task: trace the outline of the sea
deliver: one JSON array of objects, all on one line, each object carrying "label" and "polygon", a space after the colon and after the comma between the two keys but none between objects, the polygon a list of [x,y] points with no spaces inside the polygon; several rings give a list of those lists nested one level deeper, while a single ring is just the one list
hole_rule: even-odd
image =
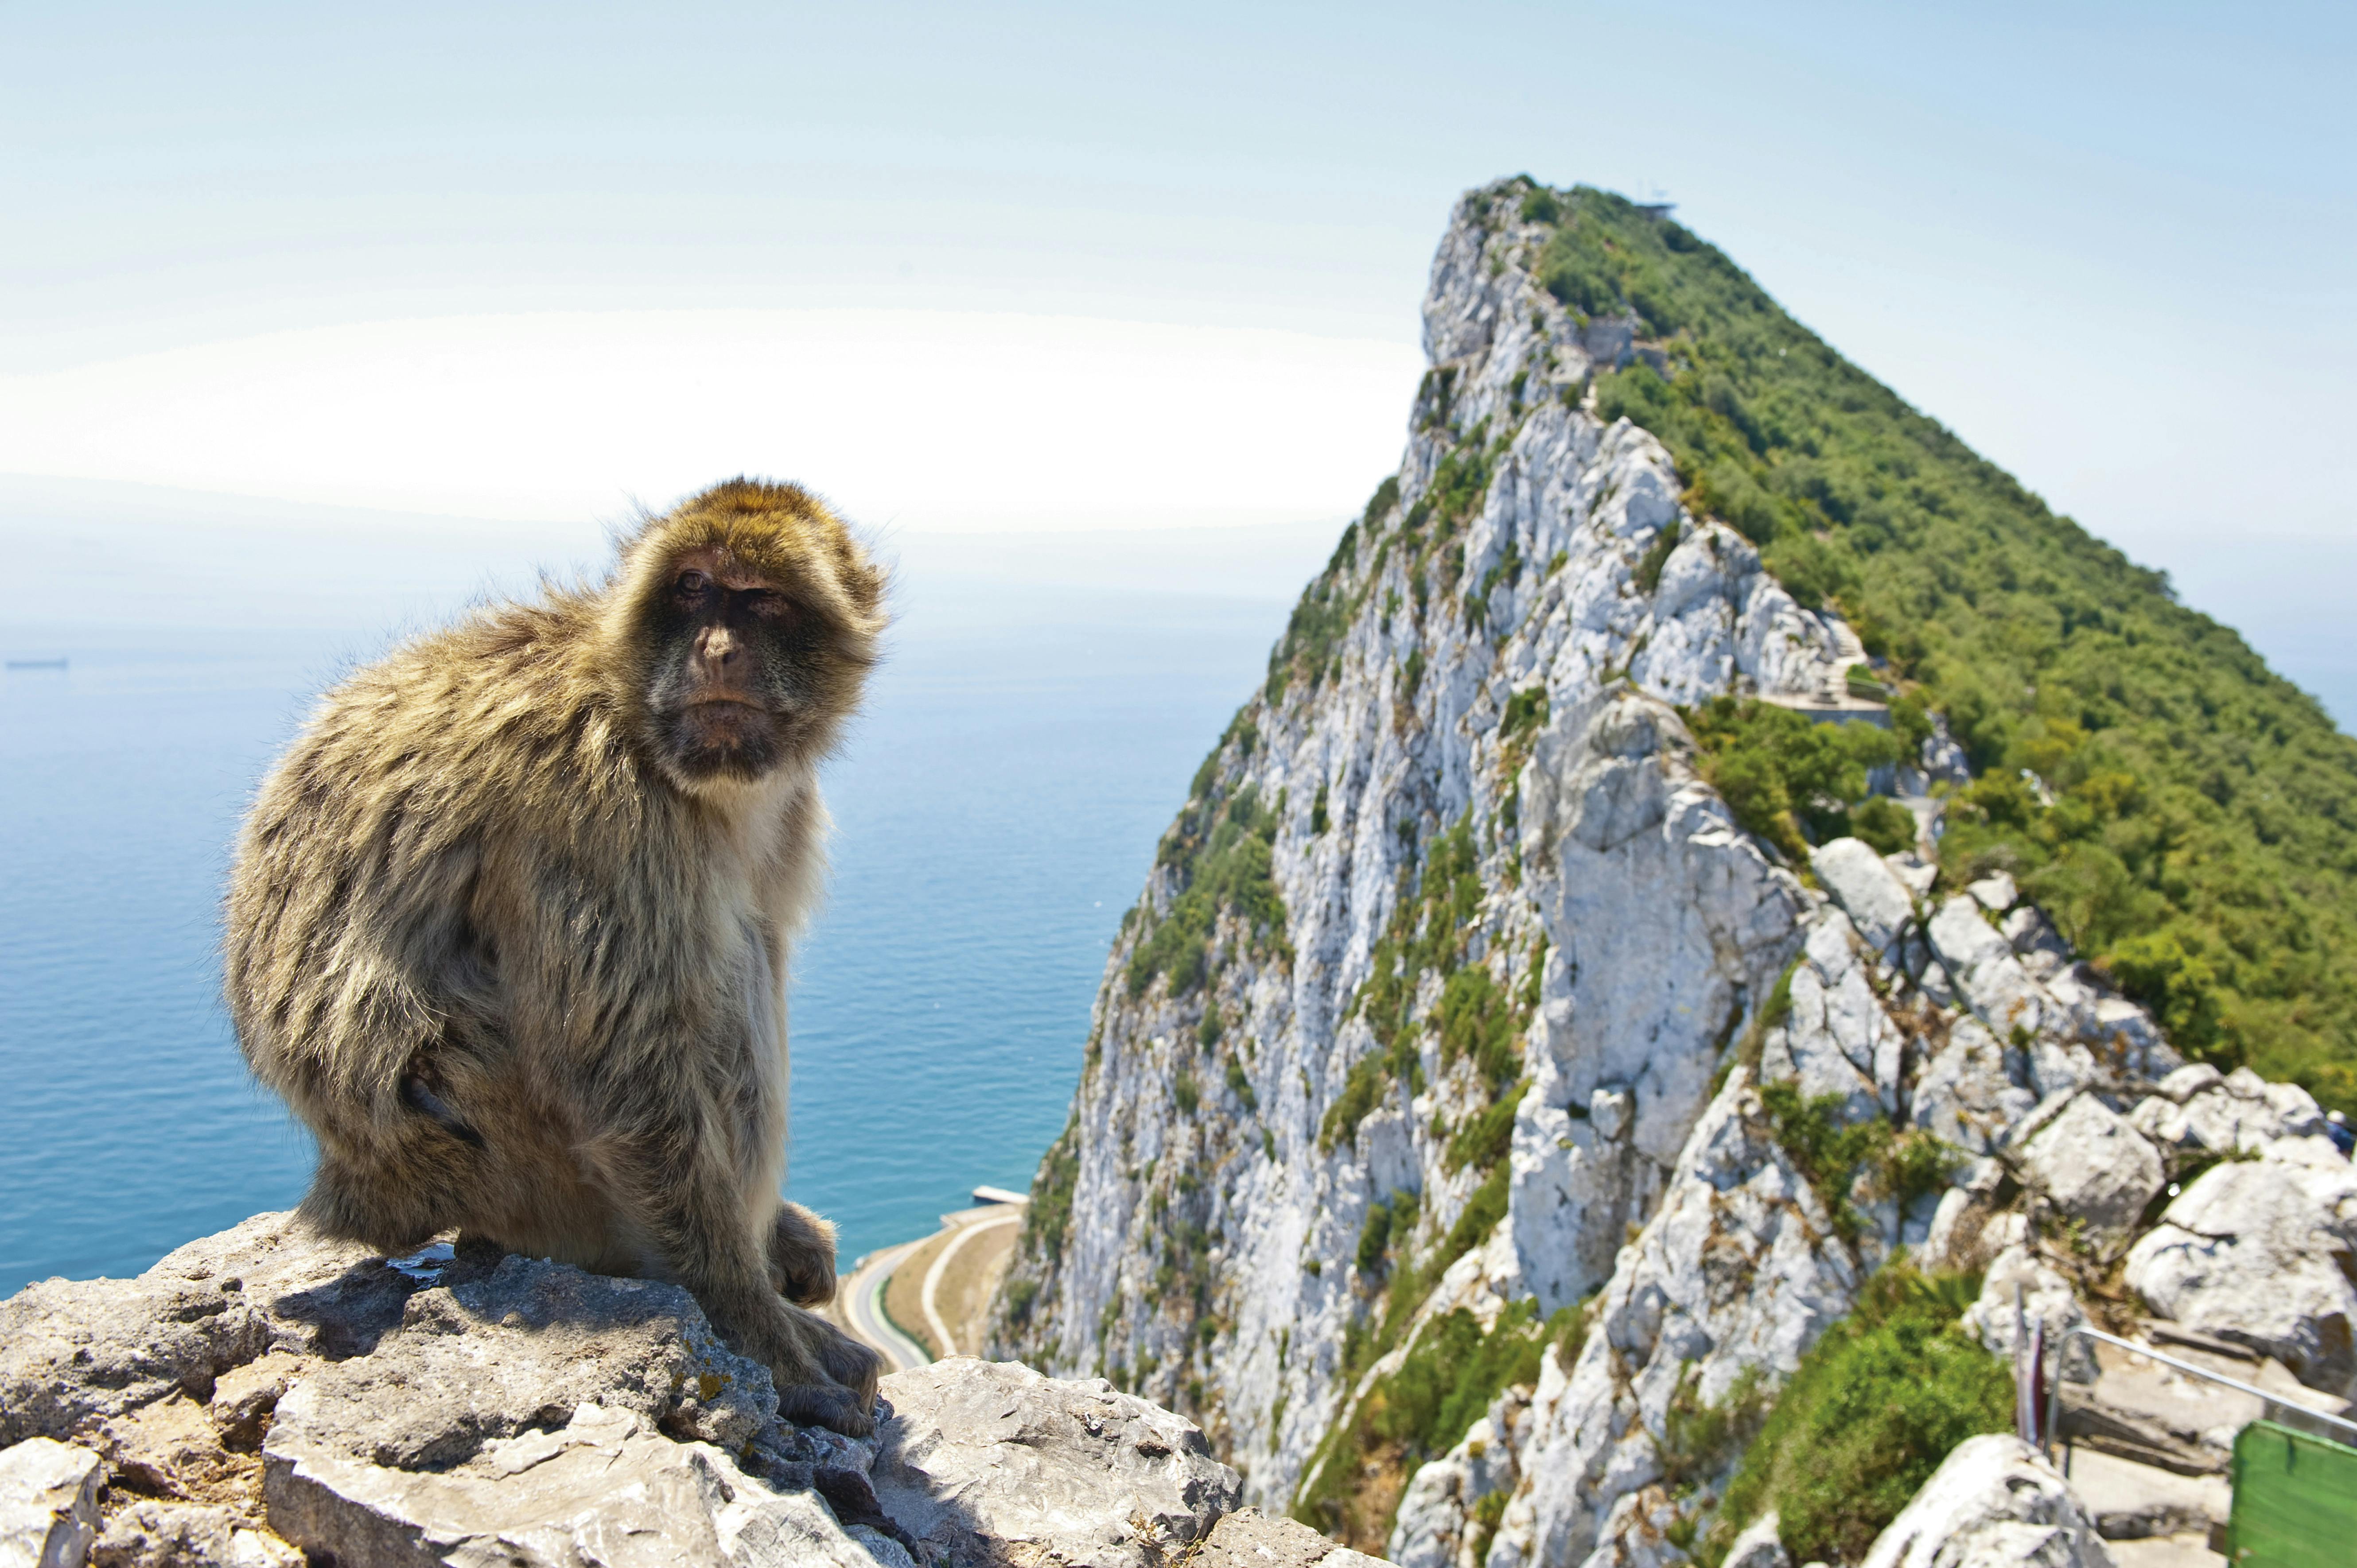
[{"label": "sea", "polygon": [[[1140,556],[1043,585],[1022,564],[1076,554],[1040,538],[904,550],[888,655],[824,788],[835,824],[831,897],[792,960],[790,1196],[836,1220],[844,1259],[927,1232],[984,1184],[1022,1190],[1065,1120],[1110,943],[1200,759],[1257,682],[1291,598],[1340,524],[1301,531],[1225,574],[1178,539],[1161,542],[1168,571]],[[315,1158],[309,1135],[246,1073],[220,1001],[218,907],[240,812],[318,692],[399,634],[381,625],[141,628],[135,617],[66,618],[92,602],[61,584],[0,628],[0,1296],[44,1276],[131,1275],[184,1241],[297,1200]],[[411,596],[410,625],[436,618]]]}]

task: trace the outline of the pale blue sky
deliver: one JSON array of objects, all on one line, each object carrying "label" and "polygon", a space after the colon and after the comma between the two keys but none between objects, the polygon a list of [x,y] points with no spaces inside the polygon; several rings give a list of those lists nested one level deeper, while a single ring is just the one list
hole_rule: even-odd
[{"label": "pale blue sky", "polygon": [[[1041,6],[139,6],[11,7],[0,48],[0,376],[39,376],[122,357],[301,328],[509,312],[866,309],[1049,314],[1410,345],[1431,247],[1457,192],[1503,173],[1657,191],[1824,337],[2067,510],[2261,636],[2268,581],[2356,570],[2357,142],[2350,103],[2357,31],[2350,6],[1189,6],[1182,11]],[[1340,516],[1384,467],[1351,448],[1310,487]],[[20,456],[1,467],[152,480],[150,470],[48,467]],[[2320,624],[2302,633],[2345,669],[2351,644]],[[212,488],[316,497],[265,476]],[[884,412],[922,437],[923,398]],[[1054,487],[1051,431],[1033,467]],[[1374,446],[1396,452],[1404,403]]]}]

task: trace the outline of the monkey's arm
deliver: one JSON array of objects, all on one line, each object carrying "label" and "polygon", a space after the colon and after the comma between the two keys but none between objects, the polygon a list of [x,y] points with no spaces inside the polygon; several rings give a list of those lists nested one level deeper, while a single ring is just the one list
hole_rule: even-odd
[{"label": "monkey's arm", "polygon": [[813,1315],[786,1303],[772,1283],[765,1243],[748,1226],[734,1165],[726,1156],[729,1134],[668,1096],[623,1092],[630,1105],[608,1104],[611,1131],[586,1152],[616,1199],[662,1253],[674,1277],[695,1295],[718,1332],[736,1348],[770,1367],[777,1382],[780,1413],[792,1421],[821,1423],[855,1437],[870,1434],[878,1363],[875,1355]]}]

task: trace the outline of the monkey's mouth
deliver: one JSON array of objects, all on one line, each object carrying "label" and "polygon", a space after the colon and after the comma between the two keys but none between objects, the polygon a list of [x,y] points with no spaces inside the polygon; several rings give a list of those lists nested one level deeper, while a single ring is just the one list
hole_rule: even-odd
[{"label": "monkey's mouth", "polygon": [[750,778],[764,772],[778,760],[783,737],[779,715],[753,701],[731,695],[702,698],[673,712],[667,725],[669,747],[675,764],[690,777],[726,774]]}]

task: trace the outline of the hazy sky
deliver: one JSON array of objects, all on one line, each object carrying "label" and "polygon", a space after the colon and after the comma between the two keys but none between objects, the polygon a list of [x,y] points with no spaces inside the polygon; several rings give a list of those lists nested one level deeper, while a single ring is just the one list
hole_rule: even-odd
[{"label": "hazy sky", "polygon": [[804,477],[865,517],[909,528],[1278,521],[1352,510],[1400,449],[1428,257],[1457,193],[1505,173],[1663,194],[1813,328],[2101,533],[2179,573],[2219,542],[2313,574],[2312,550],[2355,531],[2357,143],[2349,6],[14,6],[0,48],[0,469],[521,521],[613,513],[740,468]]}]

